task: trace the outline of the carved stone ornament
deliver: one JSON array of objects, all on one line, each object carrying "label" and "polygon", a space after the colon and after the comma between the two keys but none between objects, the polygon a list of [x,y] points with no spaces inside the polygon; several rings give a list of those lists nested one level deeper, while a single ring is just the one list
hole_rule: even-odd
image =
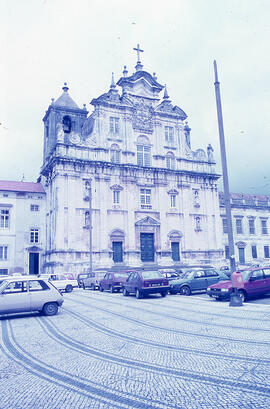
[{"label": "carved stone ornament", "polygon": [[206,160],[206,155],[204,150],[203,149],[199,149],[195,151],[195,155],[194,155],[197,160]]},{"label": "carved stone ornament", "polygon": [[135,104],[136,110],[134,114],[132,122],[133,128],[133,129],[142,130],[142,131],[152,133],[153,131],[153,108],[150,106],[145,105],[143,101],[140,103]]},{"label": "carved stone ornament", "polygon": [[81,143],[81,139],[79,134],[72,131],[70,134],[69,139],[70,143],[77,145],[80,145]]},{"label": "carved stone ornament", "polygon": [[160,223],[151,217],[149,216],[146,217],[136,222],[135,225],[156,225],[154,226],[160,225]]},{"label": "carved stone ornament", "polygon": [[186,146],[185,149],[185,156],[189,159],[193,159],[194,155],[193,151],[191,150]]},{"label": "carved stone ornament", "polygon": [[97,144],[96,137],[95,135],[91,135],[91,136],[87,138],[84,142],[84,146],[85,145],[89,147],[98,145]]}]

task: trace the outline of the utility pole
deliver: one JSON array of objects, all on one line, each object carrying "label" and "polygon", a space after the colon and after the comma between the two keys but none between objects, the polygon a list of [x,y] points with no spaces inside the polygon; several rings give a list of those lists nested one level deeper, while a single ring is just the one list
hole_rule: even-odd
[{"label": "utility pole", "polygon": [[[220,146],[222,166],[223,179],[224,193],[225,206],[228,231],[229,257],[230,261],[231,275],[236,269],[234,249],[234,243],[232,222],[231,211],[230,198],[229,183],[227,167],[227,163],[225,141],[224,135],[223,120],[221,101],[220,90],[220,84],[218,80],[217,66],[216,61],[214,61],[215,85],[216,102],[217,108],[217,112],[219,132]],[[235,293],[234,290],[231,295],[230,306],[234,306],[243,305],[236,289]]]},{"label": "utility pole", "polygon": [[89,179],[89,186],[88,190],[89,196],[89,271],[91,274],[93,269],[92,250],[92,192],[91,179]]}]

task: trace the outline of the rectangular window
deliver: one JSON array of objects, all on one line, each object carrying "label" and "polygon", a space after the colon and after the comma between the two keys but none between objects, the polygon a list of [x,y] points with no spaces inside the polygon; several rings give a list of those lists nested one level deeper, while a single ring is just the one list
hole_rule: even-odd
[{"label": "rectangular window", "polygon": [[39,211],[39,205],[31,204],[30,206],[30,210],[33,211]]},{"label": "rectangular window", "polygon": [[228,233],[228,226],[227,219],[226,218],[222,218],[223,228],[223,233]]},{"label": "rectangular window", "polygon": [[1,209],[0,214],[1,218],[0,216],[0,228],[9,228],[9,210],[7,210]]},{"label": "rectangular window", "polygon": [[0,260],[7,260],[8,250],[8,246],[0,246]]},{"label": "rectangular window", "polygon": [[30,234],[30,242],[33,243],[38,243],[39,241],[39,230],[37,229],[31,229]]},{"label": "rectangular window", "polygon": [[174,128],[170,126],[165,126],[165,138],[166,142],[170,143],[168,144],[173,144],[174,142]]},{"label": "rectangular window", "polygon": [[119,133],[119,118],[115,117],[110,117],[110,132],[111,134],[115,134],[118,135]]},{"label": "rectangular window", "polygon": [[151,203],[151,189],[140,189],[140,196],[141,208],[144,209],[150,209],[152,208]]},{"label": "rectangular window", "polygon": [[268,234],[267,224],[267,220],[261,220],[262,234]]},{"label": "rectangular window", "polygon": [[269,258],[269,247],[270,246],[266,245],[264,247],[264,256],[265,258]]},{"label": "rectangular window", "polygon": [[166,165],[167,169],[171,169],[174,170],[175,168],[175,157],[171,156],[167,155],[169,156],[166,156]]},{"label": "rectangular window", "polygon": [[255,220],[253,219],[249,219],[249,233],[251,234],[255,234]]},{"label": "rectangular window", "polygon": [[242,221],[242,219],[236,219],[236,233],[239,234],[243,234]]},{"label": "rectangular window", "polygon": [[0,275],[8,275],[8,269],[0,269]]},{"label": "rectangular window", "polygon": [[113,193],[113,203],[115,204],[119,204],[120,202],[120,191],[118,190],[114,190]]},{"label": "rectangular window", "polygon": [[137,148],[137,162],[138,166],[151,166],[150,155],[151,149],[150,151],[150,146],[140,145],[138,145]]},{"label": "rectangular window", "polygon": [[170,199],[171,203],[171,207],[176,207],[176,195],[175,194],[171,194],[170,197],[171,201]]},{"label": "rectangular window", "polygon": [[257,247],[255,245],[251,246],[252,248],[252,256],[255,260],[257,257]]},{"label": "rectangular window", "polygon": [[225,258],[228,259],[229,259],[229,246],[225,246]]},{"label": "rectangular window", "polygon": [[111,162],[114,163],[120,163],[120,150],[112,149],[111,152]]}]

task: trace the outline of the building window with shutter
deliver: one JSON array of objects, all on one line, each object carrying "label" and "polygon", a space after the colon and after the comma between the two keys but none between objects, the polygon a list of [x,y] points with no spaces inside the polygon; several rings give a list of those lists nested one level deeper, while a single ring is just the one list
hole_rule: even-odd
[{"label": "building window with shutter", "polygon": [[169,152],[166,156],[166,165],[167,169],[171,169],[174,170],[175,168],[175,157],[173,153]]},{"label": "building window with shutter", "polygon": [[254,235],[255,233],[255,220],[253,219],[249,219],[249,231],[250,235]]},{"label": "building window with shutter", "polygon": [[119,135],[119,118],[115,117],[110,117],[110,133],[115,135]]},{"label": "building window with shutter", "polygon": [[113,190],[113,203],[115,204],[119,204],[120,202],[120,191],[118,190]]},{"label": "building window with shutter", "polygon": [[239,234],[243,234],[242,221],[242,219],[238,218],[240,219],[236,219],[236,233]]},{"label": "building window with shutter", "polygon": [[256,245],[252,245],[251,248],[252,246],[252,256],[255,260],[257,257],[257,249]]},{"label": "building window with shutter", "polygon": [[148,167],[151,166],[151,159],[150,161],[151,150],[150,146],[144,145],[137,145],[137,162],[138,166],[144,166]]},{"label": "building window with shutter", "polygon": [[176,207],[176,194],[171,194],[170,197],[170,203],[171,207]]},{"label": "building window with shutter", "polygon": [[118,145],[115,144],[111,146],[110,153],[110,159],[112,163],[120,163],[120,149]]},{"label": "building window with shutter", "polygon": [[7,260],[8,256],[8,246],[5,245],[1,245],[0,248],[0,260]]},{"label": "building window with shutter", "polygon": [[170,144],[171,145],[175,144],[174,143],[174,128],[170,126],[165,126],[165,139],[166,143]]},{"label": "building window with shutter", "polygon": [[265,258],[269,258],[269,247],[270,246],[266,245],[264,247],[264,256]]},{"label": "building window with shutter", "polygon": [[144,209],[150,209],[152,208],[151,203],[151,189],[140,189],[140,198],[141,208]]},{"label": "building window with shutter", "polygon": [[37,229],[31,229],[30,232],[30,243],[38,243],[39,241],[39,230]]},{"label": "building window with shutter", "polygon": [[9,210],[1,209],[0,212],[0,228],[9,228],[9,224],[10,218]]},{"label": "building window with shutter", "polygon": [[223,229],[223,233],[225,234],[228,233],[228,225],[227,220],[226,218],[222,218]]},{"label": "building window with shutter", "polygon": [[31,204],[30,206],[30,210],[34,212],[40,211],[39,210],[39,205]]},{"label": "building window with shutter", "polygon": [[262,234],[266,234],[267,236],[268,232],[267,225],[267,220],[261,220]]}]

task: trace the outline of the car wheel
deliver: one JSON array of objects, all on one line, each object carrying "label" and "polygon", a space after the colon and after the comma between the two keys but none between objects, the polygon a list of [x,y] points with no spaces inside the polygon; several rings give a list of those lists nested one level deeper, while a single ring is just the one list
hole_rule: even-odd
[{"label": "car wheel", "polygon": [[180,288],[180,294],[183,295],[189,296],[191,293],[191,291],[189,287],[188,286],[184,286]]},{"label": "car wheel", "polygon": [[72,285],[67,285],[65,289],[65,292],[68,293],[72,292],[73,288]]},{"label": "car wheel", "polygon": [[167,293],[167,291],[163,291],[160,293],[162,297],[166,297]]},{"label": "car wheel", "polygon": [[125,287],[123,290],[123,294],[124,296],[128,296],[129,294],[129,293]]},{"label": "car wheel", "polygon": [[101,293],[102,292],[104,291],[104,290],[102,286],[100,285],[99,289]]},{"label": "car wheel", "polygon": [[135,295],[137,299],[141,299],[142,297],[142,295],[140,291],[138,290],[140,289],[136,289],[135,294]]},{"label": "car wheel", "polygon": [[247,295],[245,291],[243,290],[238,290],[239,297],[240,297],[243,302],[245,302],[247,298]]},{"label": "car wheel", "polygon": [[42,309],[43,314],[47,316],[51,316],[57,314],[58,310],[58,306],[57,303],[50,302],[52,303],[48,303],[43,306],[43,311]]}]

